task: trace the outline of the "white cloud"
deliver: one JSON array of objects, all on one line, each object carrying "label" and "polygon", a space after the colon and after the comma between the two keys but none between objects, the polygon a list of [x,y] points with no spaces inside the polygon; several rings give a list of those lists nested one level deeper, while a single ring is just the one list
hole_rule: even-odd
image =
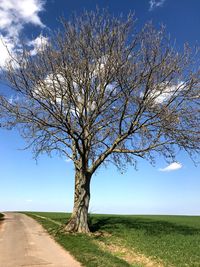
[{"label": "white cloud", "polygon": [[41,12],[44,8],[44,0],[0,0],[0,39],[1,37],[0,44],[0,66],[4,66],[6,62],[9,58],[9,54],[7,51],[6,46],[13,55],[19,47],[19,37],[25,26],[25,25],[30,24],[41,27],[45,27],[41,20],[39,16],[39,12]]},{"label": "white cloud", "polygon": [[60,74],[48,74],[45,79],[35,88],[33,92],[35,97],[42,99],[44,99],[47,97],[51,97],[51,99],[54,103],[56,100],[57,104],[61,104],[61,101],[62,93],[60,89],[60,85],[62,85],[63,89],[65,88],[66,81],[64,77]]},{"label": "white cloud", "polygon": [[166,172],[177,170],[181,168],[182,168],[182,164],[178,162],[174,162],[168,165],[168,166],[164,168],[160,168],[159,171]]},{"label": "white cloud", "polygon": [[175,85],[170,85],[172,86],[167,85],[164,83],[160,85],[160,88],[152,91],[151,96],[153,96],[155,104],[162,104],[164,102],[169,100],[173,95],[177,95],[178,92],[183,89],[185,85],[183,81],[182,81],[180,82],[179,82]]},{"label": "white cloud", "polygon": [[108,55],[105,55],[101,57],[96,61],[96,65],[94,71],[93,69],[93,74],[96,78],[96,76],[100,76],[104,74],[105,72],[107,62],[108,64],[109,59]]},{"label": "white cloud", "polygon": [[163,6],[163,5],[165,1],[166,0],[150,0],[149,2],[150,8],[149,6],[149,11],[151,11],[156,8],[159,7]]},{"label": "white cloud", "polygon": [[[69,103],[70,101],[67,95],[67,93],[64,97],[63,92],[64,90],[68,91],[68,84],[65,77],[61,74],[48,74],[44,80],[39,83],[37,87],[33,89],[33,93],[34,97],[39,99],[41,100],[45,100],[46,98],[50,99],[51,104],[59,106],[62,106],[63,112],[65,112],[70,111],[73,116],[76,117],[83,113],[87,110],[88,113],[92,112],[96,109],[97,105],[96,101],[91,101],[93,100],[88,99],[87,103],[85,103],[84,94],[84,90],[81,91],[77,82],[73,81],[72,82],[71,86],[73,86],[75,98],[74,100],[75,104],[74,103],[70,105]],[[77,80],[76,75],[75,75],[73,80]],[[62,91],[61,89],[62,86]]]},{"label": "white cloud", "polygon": [[14,44],[11,39],[0,34],[0,66],[6,65],[5,64],[7,60],[8,60],[10,56],[8,51],[10,51],[12,53],[14,49]]},{"label": "white cloud", "polygon": [[31,55],[35,56],[33,55],[35,55],[45,47],[48,43],[48,38],[41,35],[37,37],[33,40],[29,42],[28,41],[28,45],[33,47],[34,48],[30,51]]},{"label": "white cloud", "polygon": [[14,37],[12,36],[18,37],[25,24],[29,23],[32,24],[42,27],[44,27],[44,25],[41,21],[38,15],[39,12],[43,10],[43,8],[44,2],[40,0],[0,0],[0,30],[6,33],[7,36],[12,37]]},{"label": "white cloud", "polygon": [[[166,82],[164,82],[155,86],[156,87],[150,90],[149,91],[147,98],[149,101],[155,104],[162,104],[167,101],[170,100],[171,97],[176,97],[180,91],[184,90],[187,86],[185,82],[184,81],[180,81],[175,84],[169,84]],[[144,94],[142,91],[140,94],[141,99],[144,95]]]}]

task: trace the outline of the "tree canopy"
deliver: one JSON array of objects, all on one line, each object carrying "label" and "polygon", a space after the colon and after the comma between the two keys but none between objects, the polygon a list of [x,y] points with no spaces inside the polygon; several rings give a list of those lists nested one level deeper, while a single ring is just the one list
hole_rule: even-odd
[{"label": "tree canopy", "polygon": [[[86,12],[80,16],[75,16],[68,21],[62,19],[62,29],[55,32],[44,43],[41,36],[41,43],[34,55],[24,45],[20,55],[12,55],[3,73],[2,79],[13,89],[12,97],[1,94],[0,99],[0,108],[1,126],[10,128],[17,127],[32,148],[36,157],[41,153],[45,152],[50,153],[55,150],[71,159],[74,163],[79,189],[75,188],[75,205],[74,218],[78,208],[77,200],[79,195],[79,206],[85,195],[89,195],[89,183],[92,175],[101,164],[112,162],[119,168],[123,168],[129,163],[135,165],[138,157],[146,159],[153,163],[157,153],[168,160],[174,160],[178,148],[183,149],[191,155],[200,151],[200,118],[199,114],[200,94],[199,66],[196,59],[197,55],[186,44],[181,53],[177,50],[165,33],[164,27],[156,30],[151,23],[147,23],[140,31],[136,31],[134,16],[130,15],[126,19],[113,17],[105,11],[102,14],[98,11]],[[87,226],[80,227],[80,221],[79,226],[71,227],[71,231],[88,231]],[[80,188],[81,181],[88,186],[83,193]],[[88,203],[84,202],[87,214],[89,199]],[[83,215],[79,209],[79,218]]]}]

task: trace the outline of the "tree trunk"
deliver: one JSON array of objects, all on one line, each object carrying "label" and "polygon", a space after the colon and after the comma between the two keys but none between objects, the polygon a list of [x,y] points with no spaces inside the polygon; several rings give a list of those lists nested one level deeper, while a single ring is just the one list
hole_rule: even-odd
[{"label": "tree trunk", "polygon": [[89,233],[90,231],[88,225],[88,212],[90,197],[90,185],[91,175],[83,172],[84,171],[80,171],[76,170],[75,179],[75,184],[74,201],[74,205],[73,212],[69,221],[65,227],[65,230],[68,232]]}]

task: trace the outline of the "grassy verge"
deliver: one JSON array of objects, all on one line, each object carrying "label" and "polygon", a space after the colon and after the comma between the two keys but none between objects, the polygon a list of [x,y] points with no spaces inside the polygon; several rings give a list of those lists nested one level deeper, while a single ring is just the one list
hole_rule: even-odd
[{"label": "grassy verge", "polygon": [[171,266],[182,267],[186,266],[195,267],[199,267],[200,257],[200,217],[174,216],[131,216],[97,215],[92,215],[90,219],[92,234],[91,236],[81,235],[74,235],[64,234],[58,231],[61,225],[69,218],[69,214],[59,213],[28,213],[34,218],[38,220],[50,233],[54,235],[57,241],[61,244],[85,266],[90,267],[109,267],[118,266],[122,267],[131,266]]}]

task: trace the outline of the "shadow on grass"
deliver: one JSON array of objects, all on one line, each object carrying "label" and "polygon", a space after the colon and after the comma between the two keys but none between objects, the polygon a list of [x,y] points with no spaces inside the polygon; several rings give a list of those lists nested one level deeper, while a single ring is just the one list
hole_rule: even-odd
[{"label": "shadow on grass", "polygon": [[0,223],[4,221],[2,220],[6,219],[4,218],[4,214],[0,213]]},{"label": "shadow on grass", "polygon": [[101,231],[103,230],[109,232],[122,232],[124,228],[124,230],[138,230],[142,231],[147,235],[163,235],[172,234],[193,235],[200,234],[200,229],[183,225],[181,225],[165,221],[163,221],[139,218],[132,218],[112,217],[96,218],[91,216],[90,221],[90,228],[92,232]]}]

